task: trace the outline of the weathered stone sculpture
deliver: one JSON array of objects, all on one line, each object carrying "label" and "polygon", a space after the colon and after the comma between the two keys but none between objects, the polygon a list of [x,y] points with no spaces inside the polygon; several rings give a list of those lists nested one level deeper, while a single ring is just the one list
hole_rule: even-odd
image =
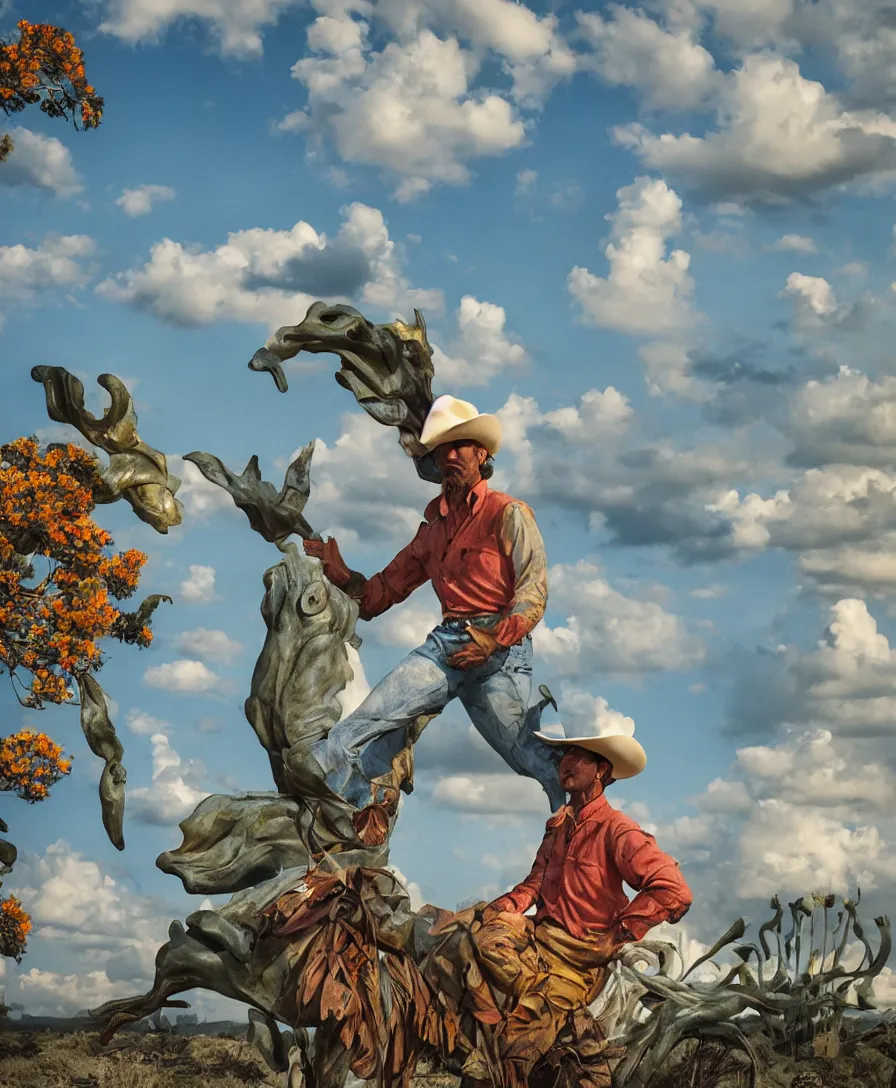
[{"label": "weathered stone sculpture", "polygon": [[[770,901],[775,915],[760,927],[758,944],[736,945],[733,950],[739,961],[718,979],[710,982],[686,981],[695,969],[744,936],[747,925],[739,918],[708,952],[681,973],[675,973],[669,954],[673,947],[647,941],[631,948],[628,960],[620,963],[615,1009],[612,993],[607,996],[613,1039],[627,1048],[615,1074],[616,1083],[627,1088],[646,1088],[672,1052],[685,1038],[715,1037],[745,1051],[755,1071],[760,1064],[749,1033],[762,1029],[776,1046],[794,1052],[823,1031],[838,1027],[847,1006],[847,993],[854,988],[860,1003],[866,1007],[871,985],[886,964],[892,948],[891,924],[886,916],[874,919],[880,936],[877,951],[873,949],[856,917],[857,900],[845,899],[828,945],[828,912],[836,903],[835,895],[802,898],[789,905],[794,929],[782,940],[783,911],[777,896]],[[824,910],[824,938],[813,962],[800,963],[800,944],[804,920],[818,909]],[[855,969],[848,970],[841,964],[845,948],[852,934],[862,942],[865,956]],[[640,949],[660,955],[658,974],[647,975],[633,968]],[[654,1009],[648,1020],[637,1022],[641,998],[650,999]],[[773,932],[777,946],[773,954],[765,936]],[[736,1019],[748,1012],[759,1014],[754,1020]],[[628,1000],[619,1002],[619,995],[627,991]],[[756,972],[748,965],[755,956]]]},{"label": "weathered stone sculpture", "polygon": [[44,385],[50,419],[72,425],[94,445],[110,455],[110,463],[102,472],[103,489],[94,495],[95,502],[102,505],[123,498],[130,504],[138,517],[163,534],[182,521],[182,505],[174,496],[182,481],[168,472],[165,455],[149,446],[137,435],[137,420],[130,394],[120,379],[110,374],[101,374],[96,381],[110,393],[112,403],[99,420],[84,408],[84,389],[81,381],[61,366],[36,366],[31,371],[32,379]]},{"label": "weathered stone sculpture", "polygon": [[[199,987],[249,1004],[250,1036],[288,1087],[342,1088],[350,1072],[379,1084],[405,1086],[420,1053],[431,1052],[448,1070],[461,1071],[464,1039],[479,1029],[463,1009],[463,993],[443,993],[432,983],[437,957],[453,949],[474,998],[487,997],[470,948],[476,909],[454,915],[429,907],[413,912],[406,891],[388,869],[389,838],[397,816],[399,791],[413,788],[413,745],[429,719],[420,717],[407,731],[405,745],[363,809],[353,807],[327,788],[307,750],[340,719],[339,694],[352,676],[345,645],[356,644],[357,604],[324,578],[321,566],[287,538],[316,536],[303,511],[310,497],[311,444],[292,461],[281,490],[262,480],[255,456],[238,477],[210,453],[187,454],[205,477],[227,490],[257,532],[279,549],[283,558],[264,573],[261,610],[267,629],[244,710],[268,756],[275,790],[206,797],[181,824],[183,843],[156,859],[160,870],[177,876],[190,894],[232,894],[228,904],[171,923],[168,942],[157,952],[154,984],[145,995],[107,1003],[93,1012],[107,1040],[122,1024],[186,1004],[174,995]],[[856,922],[855,904],[847,900],[827,950],[827,897],[821,963],[800,971],[803,918],[819,905],[791,904],[793,931],[782,939],[782,908],[759,929],[759,944],[735,947],[740,962],[714,983],[694,982],[677,972],[674,946],[653,940],[627,946],[618,954],[608,986],[551,1053],[557,1088],[604,1084],[611,1064],[616,1088],[644,1088],[677,1044],[689,1037],[717,1036],[753,1055],[746,1023],[732,1018],[751,1009],[775,1039],[798,1040],[842,1014],[847,987],[858,985],[861,1000],[890,953],[889,921],[879,917],[880,945],[875,953]],[[282,328],[254,355],[249,367],[271,372],[280,391],[288,388],[281,363],[302,351],[333,352],[343,360],[337,379],[375,420],[398,429],[400,442],[423,478],[434,478],[418,434],[432,400],[432,356],[423,321],[374,326],[353,308],[317,302],[297,326]],[[118,460],[105,476],[107,501],[123,495],[160,533],[181,520],[176,478],[168,475],[164,457],[138,440],[133,409],[124,387],[111,374],[100,377],[114,404],[100,422],[83,410],[83,386],[60,368],[34,368],[33,377],[44,382],[51,416],[71,423]],[[106,761],[101,790],[105,826],[115,845],[121,842],[124,776],[120,752],[98,684],[82,685],[82,721],[91,749]],[[840,962],[851,929],[864,944],[866,957],[856,970],[845,972]],[[746,932],[739,919],[703,959],[710,959]],[[440,938],[450,917],[454,943]],[[635,969],[641,960],[655,968],[652,976]],[[778,943],[774,958],[765,936],[770,932]],[[316,1028],[313,1045],[304,1029]]]},{"label": "weathered stone sculpture", "polygon": [[[149,446],[137,435],[137,420],[130,394],[122,382],[112,374],[99,375],[98,383],[110,393],[111,403],[99,420],[84,408],[84,385],[63,367],[37,366],[31,370],[32,379],[44,385],[48,413],[53,420],[70,424],[94,445],[110,455],[110,463],[101,473],[101,485],[93,495],[95,503],[106,504],[125,498],[139,518],[163,534],[182,521],[182,506],[174,496],[182,481],[168,472],[166,456]],[[123,824],[124,817],[126,772],[122,762],[123,748],[108,714],[107,703],[102,688],[93,676],[86,674],[77,677],[81,705],[80,724],[92,752],[105,761],[99,785],[103,824],[110,840],[120,850],[124,849]],[[134,622],[141,626],[162,600],[172,603],[167,595],[151,595],[142,602],[134,616]],[[29,550],[26,542],[18,541],[17,550]]]},{"label": "weathered stone sculpture", "polygon": [[434,374],[431,349],[422,315],[415,309],[415,325],[398,322],[375,326],[352,307],[315,302],[299,325],[280,328],[255,354],[249,364],[250,369],[271,372],[279,391],[286,392],[288,387],[281,363],[303,352],[338,354],[343,364],[336,374],[336,381],[354,394],[360,406],[379,423],[398,428],[400,442],[406,453],[414,458],[418,473],[423,479],[438,482],[431,459],[419,440],[422,425],[433,400],[431,385]]},{"label": "weathered stone sculpture", "polygon": [[278,493],[271,484],[261,479],[257,457],[252,457],[241,475],[237,476],[224,466],[218,458],[201,452],[186,454],[183,459],[194,463],[208,480],[227,490],[237,506],[245,512],[253,529],[268,541],[279,545],[293,533],[307,539],[315,535],[302,514],[310,494],[310,464],[315,444],[310,442],[299,454],[288,468],[283,486]]}]

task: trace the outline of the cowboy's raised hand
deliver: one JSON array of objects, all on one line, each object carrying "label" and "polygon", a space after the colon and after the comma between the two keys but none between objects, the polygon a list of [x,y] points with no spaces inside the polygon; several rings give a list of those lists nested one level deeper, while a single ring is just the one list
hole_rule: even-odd
[{"label": "cowboy's raised hand", "polygon": [[326,577],[337,587],[342,587],[348,584],[352,574],[341,556],[336,539],[329,537],[325,540],[306,539],[303,543],[305,552],[308,556],[319,559],[322,563]]}]

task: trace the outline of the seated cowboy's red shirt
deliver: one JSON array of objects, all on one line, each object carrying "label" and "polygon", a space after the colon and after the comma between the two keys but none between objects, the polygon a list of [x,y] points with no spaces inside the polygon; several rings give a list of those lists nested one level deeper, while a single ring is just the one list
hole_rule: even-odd
[{"label": "seated cowboy's red shirt", "polygon": [[407,598],[418,587],[430,579],[446,618],[499,616],[491,631],[501,646],[510,646],[521,640],[542,619],[547,601],[547,571],[544,544],[530,507],[508,495],[490,489],[484,480],[472,488],[460,510],[449,506],[444,496],[437,496],[426,507],[424,518],[413,540],[379,573],[368,579],[354,573],[346,591],[358,601],[360,617],[367,621]]},{"label": "seated cowboy's red shirt", "polygon": [[[639,940],[654,926],[664,921],[678,922],[692,904],[692,895],[675,860],[660,849],[654,838],[629,817],[613,808],[603,795],[583,807],[576,817],[570,805],[561,809],[547,822],[546,832],[529,876],[499,901],[522,914],[536,903],[536,921],[551,919],[576,938],[585,938],[589,933],[619,928],[632,939]],[[623,888],[623,881],[638,892],[630,902]]]}]

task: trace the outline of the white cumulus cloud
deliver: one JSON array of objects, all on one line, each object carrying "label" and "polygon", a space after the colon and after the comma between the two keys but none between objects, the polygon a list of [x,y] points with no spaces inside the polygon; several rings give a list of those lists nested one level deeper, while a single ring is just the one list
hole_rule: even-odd
[{"label": "white cumulus cloud", "polygon": [[548,809],[545,793],[537,781],[513,774],[470,773],[465,775],[453,775],[442,778],[435,786],[432,796],[436,803],[459,811],[492,814],[507,814],[546,813]]},{"label": "white cumulus cloud", "polygon": [[707,651],[703,641],[689,630],[681,617],[667,611],[657,602],[628,597],[611,586],[601,575],[600,569],[584,560],[572,565],[558,564],[550,569],[551,605],[567,612],[566,622],[554,628],[542,623],[533,633],[533,645],[560,675],[572,677],[597,672],[624,675],[666,670],[686,670],[700,663]]},{"label": "white cumulus cloud", "polygon": [[371,690],[358,650],[346,643],[346,650],[350,666],[352,670],[352,678],[337,696],[341,710],[341,719],[354,712],[367,696]]},{"label": "white cumulus cloud", "polygon": [[175,637],[174,644],[180,652],[207,662],[229,664],[242,652],[242,645],[228,636],[224,631],[199,627],[182,633]]},{"label": "white cumulus cloud", "polygon": [[31,305],[49,296],[76,292],[87,284],[95,272],[90,260],[95,250],[94,240],[84,235],[47,236],[39,245],[32,248],[19,243],[0,247],[0,323],[5,312],[17,306]]},{"label": "white cumulus cloud", "polygon": [[173,200],[176,195],[175,190],[165,185],[145,184],[132,189],[125,189],[115,202],[130,218],[150,214],[155,203]]},{"label": "white cumulus cloud", "polygon": [[883,113],[869,111],[849,112],[821,83],[805,78],[794,60],[768,52],[747,55],[741,66],[727,75],[716,100],[717,128],[702,136],[667,133],[656,135],[640,123],[617,127],[615,139],[638,154],[645,164],[709,199],[778,204],[803,199],[811,193],[896,169],[896,124]]},{"label": "white cumulus cloud", "polygon": [[125,721],[132,733],[141,736],[151,736],[155,734],[166,734],[173,728],[171,724],[155,717],[137,708],[130,708],[125,715]]},{"label": "white cumulus cloud", "polygon": [[413,602],[408,602],[390,610],[377,620],[376,633],[377,640],[382,644],[412,649],[422,644],[430,632],[441,620],[437,610],[425,607]]},{"label": "white cumulus cloud", "polygon": [[505,332],[506,312],[501,306],[488,302],[482,302],[471,296],[464,296],[456,313],[457,335],[449,344],[447,353],[434,345],[433,363],[440,380],[455,385],[485,385],[504,372],[519,369],[527,359],[523,345],[510,340]]},{"label": "white cumulus cloud", "polygon": [[31,941],[54,950],[53,971],[34,967],[18,974],[16,997],[32,1014],[71,1015],[115,997],[122,997],[146,987],[152,978],[155,952],[164,940],[167,921],[164,910],[151,896],[140,894],[102,870],[96,862],[73,850],[68,842],[60,839],[42,853],[21,860],[16,872],[25,884],[16,890],[35,923]]},{"label": "white cumulus cloud", "polygon": [[809,276],[795,272],[789,275],[781,296],[792,296],[801,304],[805,306],[817,317],[821,318],[830,317],[838,311],[838,305],[831,284],[822,277]]},{"label": "white cumulus cloud", "polygon": [[781,236],[772,247],[778,251],[789,252],[795,252],[809,254],[813,254],[817,252],[817,246],[814,240],[810,237],[794,233],[789,233]]},{"label": "white cumulus cloud", "polygon": [[221,683],[220,678],[202,662],[188,659],[182,659],[172,662],[148,668],[143,677],[145,684],[169,691],[183,693],[202,693],[216,689]]},{"label": "white cumulus cloud", "polygon": [[215,579],[216,573],[214,567],[198,564],[191,564],[189,568],[190,572],[189,577],[180,583],[180,592],[185,601],[196,602],[207,602],[215,599]]},{"label": "white cumulus cloud", "polygon": [[613,4],[609,6],[610,19],[593,12],[576,14],[582,35],[593,51],[580,58],[580,66],[593,68],[607,83],[631,87],[639,93],[646,108],[684,111],[702,106],[710,96],[718,92],[722,78],[711,55],[694,37],[690,29],[666,30],[642,11]]},{"label": "white cumulus cloud", "polygon": [[263,323],[272,328],[298,322],[321,293],[336,301],[354,300],[408,314],[416,305],[423,309],[441,308],[441,292],[412,289],[401,272],[399,257],[381,212],[357,201],[343,210],[343,222],[333,239],[301,220],[288,230],[253,228],[230,233],[226,242],[208,251],[166,238],[152,246],[148,262],[103,280],[95,289],[102,296],[148,312],[167,323],[182,327],[195,327],[219,320]]},{"label": "white cumulus cloud", "polygon": [[262,30],[276,23],[284,9],[292,6],[292,0],[257,0],[249,5],[239,0],[108,0],[105,18],[98,27],[101,32],[115,36],[129,44],[157,41],[164,30],[179,20],[195,20],[205,23],[216,41],[222,54],[242,58],[260,57],[262,50]]},{"label": "white cumulus cloud", "polygon": [[71,197],[83,191],[82,181],[74,166],[71,153],[58,138],[45,136],[17,126],[10,131],[15,148],[0,168],[0,186],[15,187],[32,187],[50,192],[59,197]]},{"label": "white cumulus cloud", "polygon": [[481,62],[474,52],[465,50],[455,37],[440,37],[425,27],[405,41],[388,41],[379,52],[370,46],[367,23],[344,16],[323,16],[308,29],[311,53],[295,63],[292,76],[305,87],[309,103],[304,111],[291,114],[281,122],[281,129],[305,132],[322,144],[332,144],[342,160],[378,167],[399,179],[396,198],[407,201],[427,191],[434,183],[463,184],[470,178],[469,161],[478,157],[500,154],[525,143],[525,126],[510,102],[499,94],[475,92],[472,83]]},{"label": "white cumulus cloud", "polygon": [[604,252],[610,267],[607,278],[597,277],[586,268],[575,266],[568,276],[567,287],[581,307],[584,320],[592,324],[631,334],[656,334],[689,328],[695,319],[690,300],[694,284],[689,272],[690,256],[679,248],[667,254],[667,241],[680,232],[682,201],[663,180],[640,177],[631,185],[617,191],[618,209],[606,217],[612,224],[611,238]]},{"label": "white cumulus cloud", "polygon": [[161,826],[176,825],[189,814],[209,792],[199,788],[198,777],[202,770],[191,762],[185,763],[181,756],[173,749],[166,734],[159,733],[151,736],[152,750],[152,784],[145,787],[129,787],[128,794],[129,808],[140,821]]}]

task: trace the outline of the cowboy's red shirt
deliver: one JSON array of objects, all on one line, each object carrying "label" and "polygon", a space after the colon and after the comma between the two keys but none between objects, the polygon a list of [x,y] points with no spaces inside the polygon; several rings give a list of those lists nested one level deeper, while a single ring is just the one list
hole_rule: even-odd
[{"label": "cowboy's red shirt", "polygon": [[547,601],[547,569],[544,543],[531,510],[526,504],[489,487],[485,479],[471,489],[466,502],[458,511],[450,507],[442,494],[427,505],[422,522],[413,540],[379,573],[367,579],[354,571],[345,591],[359,602],[359,617],[367,621],[406,599],[414,590],[430,579],[442,607],[443,618],[488,618],[481,626],[487,627],[502,647],[520,642],[543,617]]},{"label": "cowboy's red shirt", "polygon": [[[595,931],[616,930],[622,940],[640,940],[654,926],[664,921],[679,922],[692,904],[692,895],[675,860],[660,849],[654,838],[629,817],[612,807],[604,795],[584,806],[576,816],[570,805],[561,809],[548,820],[545,835],[529,876],[497,901],[505,909],[522,914],[536,904],[535,922],[551,919],[580,940]],[[623,888],[623,881],[638,892],[630,902]]]}]

